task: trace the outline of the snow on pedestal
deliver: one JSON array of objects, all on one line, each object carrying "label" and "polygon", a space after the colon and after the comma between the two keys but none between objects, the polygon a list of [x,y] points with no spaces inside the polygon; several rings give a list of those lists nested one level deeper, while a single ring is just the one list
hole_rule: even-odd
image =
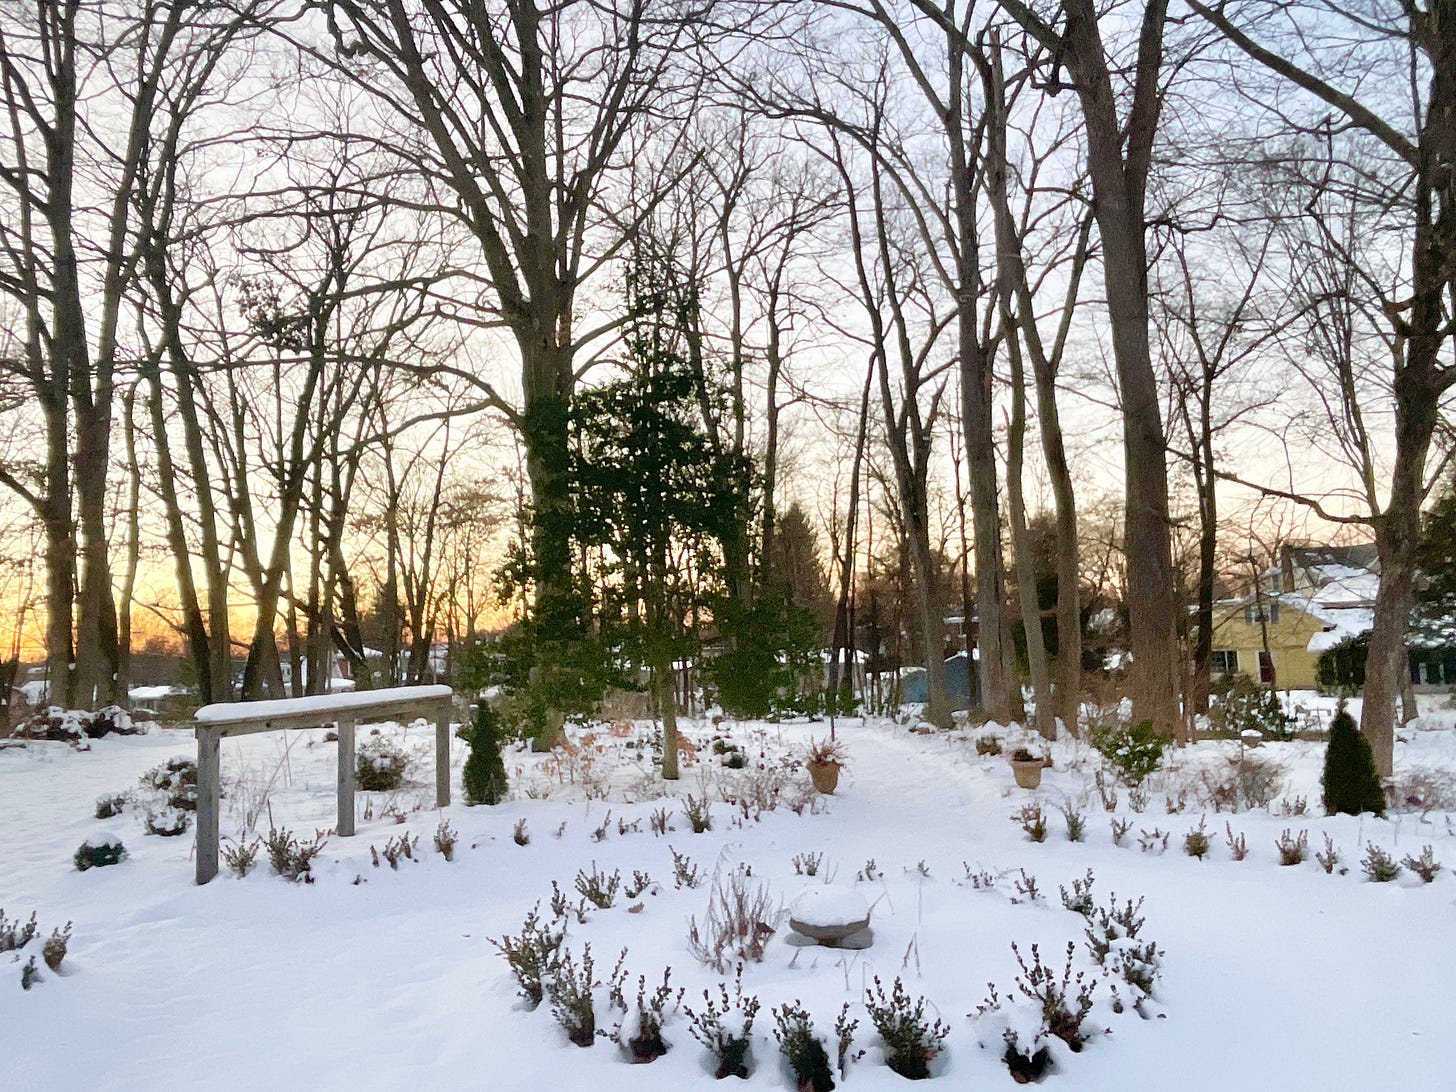
[{"label": "snow on pedestal", "polygon": [[808,889],[794,899],[790,906],[789,925],[794,931],[828,947],[837,947],[846,939],[868,927],[870,918],[870,908],[864,896],[852,889],[823,886]]}]

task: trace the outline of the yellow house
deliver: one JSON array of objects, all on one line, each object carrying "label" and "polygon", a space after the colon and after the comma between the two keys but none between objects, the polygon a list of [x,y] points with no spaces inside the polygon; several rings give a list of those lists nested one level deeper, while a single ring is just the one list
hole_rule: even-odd
[{"label": "yellow house", "polygon": [[1272,684],[1281,689],[1315,689],[1318,652],[1310,651],[1311,638],[1327,629],[1327,623],[1311,613],[1292,596],[1249,595],[1241,599],[1220,601],[1214,604],[1212,669],[1215,677],[1241,673],[1266,684]]}]

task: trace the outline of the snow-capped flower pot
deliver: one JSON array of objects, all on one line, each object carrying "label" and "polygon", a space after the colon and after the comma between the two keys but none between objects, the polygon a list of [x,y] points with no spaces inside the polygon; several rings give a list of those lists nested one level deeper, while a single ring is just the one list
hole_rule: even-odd
[{"label": "snow-capped flower pot", "polygon": [[1020,787],[1026,789],[1035,789],[1039,786],[1045,763],[1043,758],[1032,754],[1024,748],[1017,748],[1009,758],[1009,764],[1012,768],[1016,783]]},{"label": "snow-capped flower pot", "polygon": [[853,889],[822,886],[810,888],[794,899],[790,906],[789,926],[793,931],[826,947],[837,948],[849,938],[869,927],[871,909],[863,895]]}]

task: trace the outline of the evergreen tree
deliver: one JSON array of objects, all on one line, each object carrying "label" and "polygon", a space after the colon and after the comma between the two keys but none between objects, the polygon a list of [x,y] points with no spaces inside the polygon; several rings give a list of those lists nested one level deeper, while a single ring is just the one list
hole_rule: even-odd
[{"label": "evergreen tree", "polygon": [[478,804],[493,805],[505,800],[508,793],[508,779],[500,753],[499,718],[488,702],[482,701],[478,704],[475,724],[460,727],[458,734],[471,748],[463,767],[462,778],[466,804],[473,806]]},{"label": "evergreen tree", "polygon": [[1358,728],[1354,720],[1342,705],[1332,722],[1322,778],[1323,802],[1326,813],[1330,815],[1341,813],[1357,815],[1367,811],[1382,816],[1385,804],[1384,796],[1375,768],[1371,745]]}]

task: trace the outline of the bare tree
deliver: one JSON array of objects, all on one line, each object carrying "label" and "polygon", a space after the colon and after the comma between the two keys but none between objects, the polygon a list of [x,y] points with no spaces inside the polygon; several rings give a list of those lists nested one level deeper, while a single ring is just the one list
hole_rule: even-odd
[{"label": "bare tree", "polygon": [[[1442,357],[1450,351],[1456,293],[1456,49],[1452,49],[1453,10],[1446,0],[1425,5],[1378,0],[1357,10],[1297,7],[1252,1],[1212,7],[1190,0],[1190,7],[1223,35],[1232,48],[1278,78],[1286,93],[1272,96],[1273,105],[1299,111],[1291,120],[1313,135],[1323,133],[1323,153],[1307,173],[1314,192],[1307,207],[1326,249],[1348,258],[1357,252],[1320,211],[1321,194],[1335,188],[1388,217],[1396,210],[1405,235],[1404,260],[1395,266],[1365,262],[1355,268],[1364,295],[1372,296],[1389,351],[1395,451],[1383,497],[1371,495],[1370,516],[1382,565],[1360,722],[1384,777],[1393,772],[1395,706],[1403,661],[1405,636],[1414,602],[1415,554],[1420,532],[1420,510],[1431,483],[1426,463],[1444,397],[1456,383],[1456,363]],[[1347,147],[1346,131],[1372,147],[1379,163],[1351,165],[1335,160]],[[1372,71],[1387,73],[1389,80],[1368,79]]]}]

